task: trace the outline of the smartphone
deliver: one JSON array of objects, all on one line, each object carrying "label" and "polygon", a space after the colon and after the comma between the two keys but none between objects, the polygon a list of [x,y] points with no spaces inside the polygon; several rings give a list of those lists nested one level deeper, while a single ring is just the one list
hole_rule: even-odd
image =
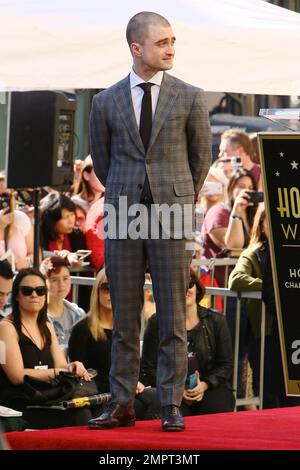
[{"label": "smartphone", "polygon": [[6,210],[5,213],[10,212],[10,202],[11,196],[9,195],[4,195],[0,196],[0,209],[2,210]]},{"label": "smartphone", "polygon": [[91,254],[91,250],[77,250],[77,252],[76,253],[79,260],[82,260],[89,256]]},{"label": "smartphone", "polygon": [[222,183],[218,182],[214,182],[208,181],[206,182],[205,182],[201,190],[201,194],[202,196],[219,195],[223,193],[223,187]]},{"label": "smartphone", "polygon": [[248,198],[248,202],[250,202],[254,203],[254,204],[263,202],[264,200],[264,196],[263,192],[255,191],[246,191],[246,192],[250,197]]},{"label": "smartphone", "polygon": [[196,372],[192,374],[190,374],[187,378],[185,388],[188,389],[192,389],[196,387],[197,385],[197,376]]}]

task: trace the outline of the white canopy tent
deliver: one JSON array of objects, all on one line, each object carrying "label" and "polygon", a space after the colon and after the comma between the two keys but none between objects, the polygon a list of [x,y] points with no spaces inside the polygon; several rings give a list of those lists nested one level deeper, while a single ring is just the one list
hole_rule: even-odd
[{"label": "white canopy tent", "polygon": [[262,94],[300,95],[300,14],[273,5],[261,0],[169,0],[128,0],[124,1],[82,0],[0,0],[0,90],[97,88],[109,86],[127,74],[131,66],[131,57],[125,38],[125,30],[128,19],[140,10],[155,11],[165,16],[171,23],[177,39],[175,65],[171,73],[186,81],[201,87],[208,91],[220,91]]}]

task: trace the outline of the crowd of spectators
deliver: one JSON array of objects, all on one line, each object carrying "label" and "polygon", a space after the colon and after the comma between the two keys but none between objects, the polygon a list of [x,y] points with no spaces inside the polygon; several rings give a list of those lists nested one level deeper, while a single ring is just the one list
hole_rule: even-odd
[{"label": "crowd of spectators", "polygon": [[[40,203],[40,271],[32,268],[34,247],[32,214],[34,209],[30,203],[30,188],[26,193],[29,197],[24,200],[24,191],[6,189],[4,182],[4,175],[0,173],[0,259],[0,339],[6,346],[6,360],[0,364],[0,406],[19,407],[29,427],[66,425],[86,424],[93,414],[89,409],[65,414],[66,420],[60,414],[47,412],[44,416],[30,412],[14,399],[26,374],[45,380],[53,379],[60,370],[71,371],[89,380],[87,369],[92,367],[97,373],[95,379],[99,393],[109,393],[109,373],[113,317],[109,287],[104,268],[103,215],[105,189],[95,175],[91,158],[89,155],[83,162],[76,162],[73,185],[68,193],[45,188]],[[195,258],[210,259],[227,257],[234,252],[238,260],[228,279],[222,266],[214,270],[214,285],[240,291],[263,290],[263,271],[271,273],[268,249],[268,234],[263,203],[252,202],[252,194],[262,190],[261,171],[252,138],[242,131],[232,129],[222,134],[219,156],[211,167],[196,204],[197,224]],[[199,271],[191,271],[191,279],[186,299],[186,323],[188,342],[188,378],[182,404],[183,415],[194,415],[230,411],[235,408],[235,397],[232,388],[232,351],[234,328],[230,318],[235,315],[235,304],[229,302],[224,316],[225,305],[223,300],[218,312],[204,304],[205,285],[212,283],[212,278],[207,276],[209,268],[202,267]],[[158,339],[158,327],[153,298],[148,294],[145,298],[152,306],[145,304],[145,311],[150,312],[146,319],[141,351],[142,356],[140,378],[136,390],[135,408],[138,419],[151,419],[160,417],[160,409],[155,392]],[[243,307],[244,317],[240,340],[243,359],[248,358],[252,374],[251,386],[254,394],[258,393],[259,379],[260,301],[248,301]],[[288,403],[284,400],[282,371],[270,372],[265,367],[263,406],[268,407],[296,404],[297,400]],[[273,299],[267,299],[266,346],[265,361],[269,361],[272,354],[280,356],[277,323]],[[80,287],[77,303],[72,302],[71,273],[96,277],[93,289]],[[274,374],[279,385],[273,388]],[[148,273],[146,279],[151,286],[151,279]],[[84,257],[81,250],[88,250]]]}]

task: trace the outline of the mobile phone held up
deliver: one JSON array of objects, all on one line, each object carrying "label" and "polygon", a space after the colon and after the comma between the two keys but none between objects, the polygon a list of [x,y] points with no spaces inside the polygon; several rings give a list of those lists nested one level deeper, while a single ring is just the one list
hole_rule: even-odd
[{"label": "mobile phone held up", "polygon": [[91,250],[78,250],[76,253],[79,260],[82,260],[89,256],[91,254]]},{"label": "mobile phone held up", "polygon": [[264,201],[264,197],[263,192],[255,191],[246,191],[246,192],[250,197],[248,198],[248,202],[254,203],[254,204],[263,202]]},{"label": "mobile phone held up", "polygon": [[188,375],[187,380],[186,378],[186,383],[185,388],[188,389],[192,389],[196,387],[197,385],[197,376],[196,371],[195,373]]}]

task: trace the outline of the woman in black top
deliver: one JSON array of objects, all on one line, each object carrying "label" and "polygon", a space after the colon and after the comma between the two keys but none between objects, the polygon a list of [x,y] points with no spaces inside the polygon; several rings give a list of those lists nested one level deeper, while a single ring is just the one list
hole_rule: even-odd
[{"label": "woman in black top", "polygon": [[[92,292],[91,297],[90,310],[88,314],[77,322],[73,327],[70,335],[68,352],[71,360],[80,360],[89,368],[95,369],[99,374],[94,378],[98,387],[99,393],[107,393],[110,391],[109,378],[109,374],[111,363],[111,353],[113,322],[113,315],[109,287],[104,268],[98,274]],[[136,396],[134,405],[137,419],[152,419],[160,417],[160,407],[156,397],[156,392],[151,388],[145,390],[144,384],[138,381],[136,391]]]},{"label": "woman in black top", "polygon": [[101,270],[97,277],[92,292],[89,313],[77,322],[73,327],[70,335],[68,352],[71,360],[78,360],[82,362],[89,368],[97,370],[98,374],[95,379],[100,394],[109,392],[109,381],[108,379],[110,367],[111,344],[113,325],[113,317],[108,282],[104,270]]},{"label": "woman in black top", "polygon": [[[231,387],[232,371],[232,352],[230,336],[225,317],[218,313],[200,306],[199,303],[205,292],[204,286],[198,281],[194,274],[192,274],[186,298],[186,322],[188,341],[188,375],[181,408],[183,416],[233,411],[235,402]],[[140,379],[147,385],[155,386],[156,376],[158,341],[158,324],[156,315],[152,315],[148,322],[144,337]]]},{"label": "woman in black top", "polygon": [[[49,418],[49,422],[42,423],[42,419],[35,420],[36,412],[33,417],[23,407],[21,402],[16,403],[20,396],[20,386],[23,382],[25,374],[42,380],[52,379],[61,371],[69,371],[86,380],[90,380],[90,376],[81,362],[75,362],[68,364],[63,353],[60,348],[53,326],[47,321],[47,290],[45,278],[39,271],[33,268],[20,270],[14,281],[12,292],[12,313],[0,322],[0,339],[5,346],[5,357],[0,366],[0,405],[19,409],[23,410],[24,416],[31,427],[55,427],[55,417],[52,409]],[[77,418],[79,414],[75,414],[75,423],[71,418],[73,414],[61,412],[59,416],[63,418],[57,425],[61,426],[65,425],[79,424]],[[86,424],[91,414],[85,416],[80,424]]]}]

